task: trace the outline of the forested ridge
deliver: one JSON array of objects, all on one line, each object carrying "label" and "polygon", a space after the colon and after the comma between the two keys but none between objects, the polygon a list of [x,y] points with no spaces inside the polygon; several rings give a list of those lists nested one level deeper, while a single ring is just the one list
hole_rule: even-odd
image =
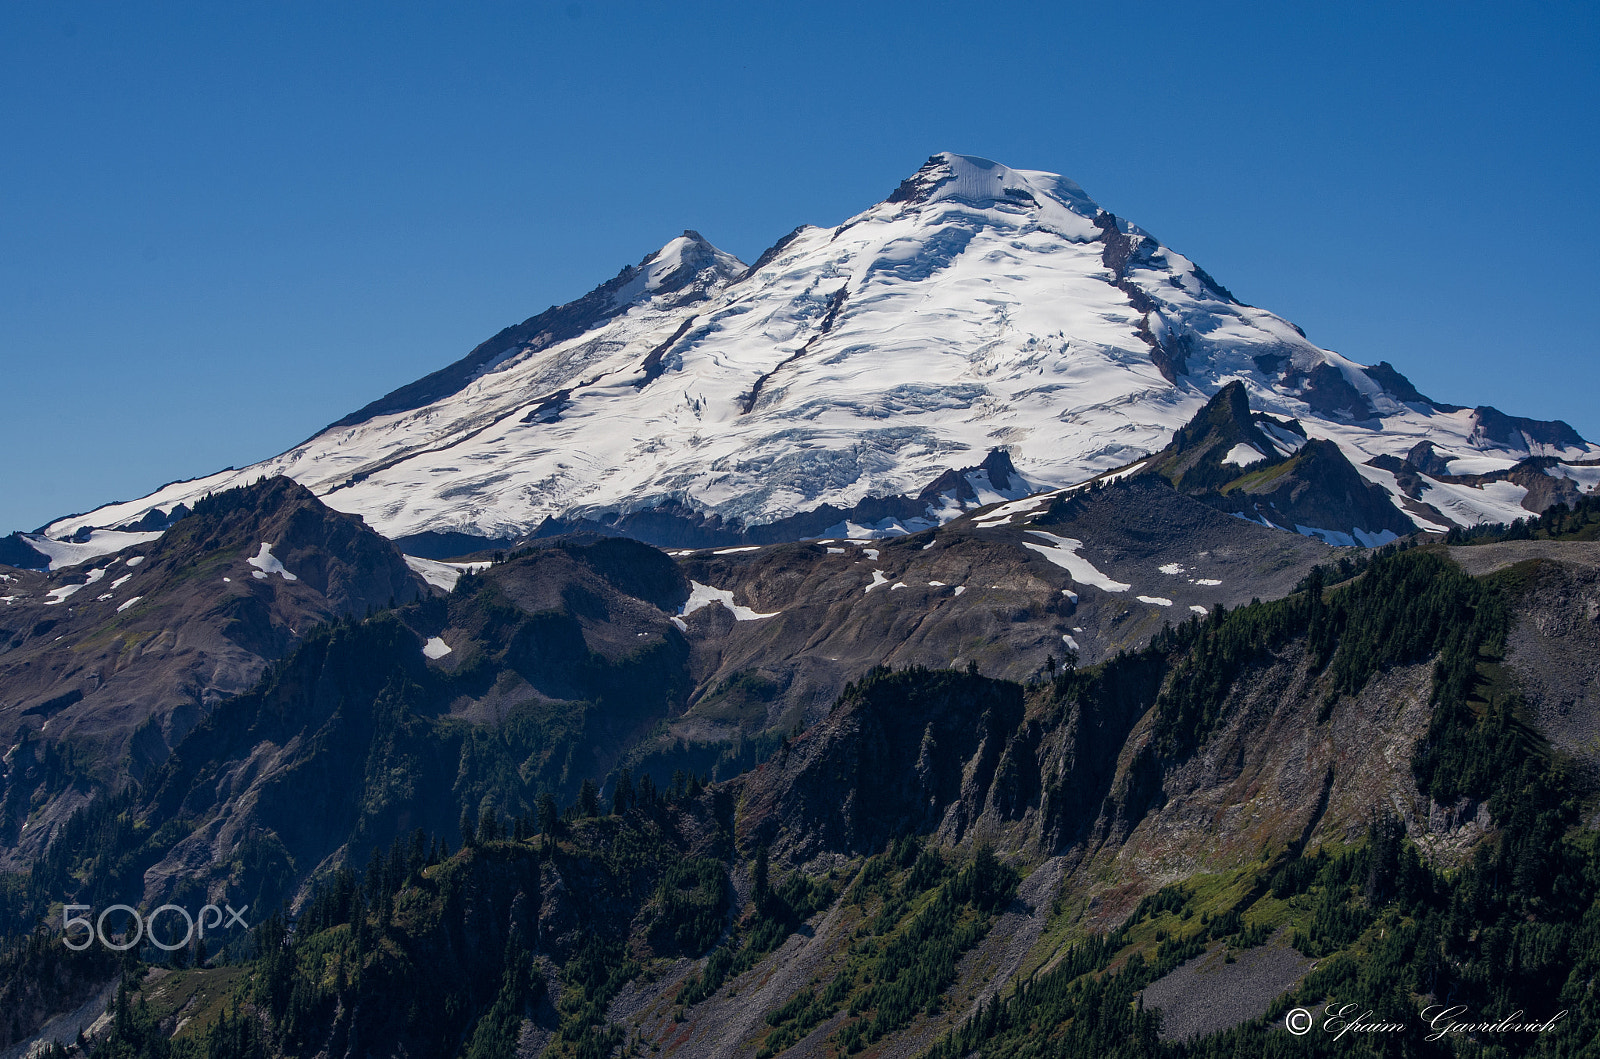
[{"label": "forested ridge", "polygon": [[1564,502],[1551,505],[1540,514],[1518,519],[1508,524],[1486,523],[1471,527],[1452,527],[1446,536],[1446,542],[1453,545],[1490,543],[1509,540],[1549,540],[1592,541],[1600,538],[1600,496],[1584,496],[1569,504]]}]

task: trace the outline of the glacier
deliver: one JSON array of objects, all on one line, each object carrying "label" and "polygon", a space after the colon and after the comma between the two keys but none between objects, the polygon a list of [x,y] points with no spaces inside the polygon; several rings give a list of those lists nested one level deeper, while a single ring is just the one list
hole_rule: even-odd
[{"label": "glacier", "polygon": [[[288,475],[390,538],[455,532],[500,541],[527,536],[548,525],[604,527],[640,513],[709,518],[745,530],[820,511],[851,512],[870,498],[915,497],[954,468],[969,468],[963,492],[931,496],[924,512],[830,516],[834,536],[872,536],[925,528],[979,505],[1070,486],[1159,450],[1222,385],[1242,379],[1253,407],[1336,443],[1365,476],[1403,500],[1394,475],[1366,464],[1430,441],[1443,457],[1506,470],[1530,455],[1593,462],[1600,450],[1565,427],[1428,401],[1388,364],[1368,367],[1314,344],[1286,319],[1238,301],[1194,262],[1138,227],[1099,208],[1076,183],[1055,174],[1010,168],[979,157],[939,153],[881,202],[833,227],[801,226],[748,266],[691,230],[580,299],[505,330],[462,359],[365,407],[280,455],[50,524],[50,540],[131,524],[261,476]],[[1516,505],[1512,492],[1433,483],[1443,517],[1463,523],[1504,516]],[[977,466],[999,449],[1018,473],[999,488]]]}]

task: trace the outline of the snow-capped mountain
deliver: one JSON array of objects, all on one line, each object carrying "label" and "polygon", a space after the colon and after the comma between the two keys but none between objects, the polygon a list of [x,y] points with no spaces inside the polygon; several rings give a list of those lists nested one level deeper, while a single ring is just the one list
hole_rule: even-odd
[{"label": "snow-capped mountain", "polygon": [[[162,513],[218,490],[282,472],[393,539],[429,532],[516,539],[547,524],[602,523],[670,541],[669,521],[743,534],[766,525],[791,536],[898,532],[955,516],[965,507],[1075,483],[1159,450],[1229,381],[1241,381],[1255,410],[1297,422],[1307,438],[1328,440],[1424,529],[1519,517],[1528,489],[1504,477],[1528,457],[1549,457],[1538,470],[1587,492],[1600,485],[1600,450],[1566,426],[1430,402],[1388,363],[1369,368],[1313,344],[1290,322],[1239,301],[1189,259],[1099,207],[1070,179],[949,153],[934,156],[884,201],[832,228],[800,227],[747,266],[690,230],[582,298],[504,330],[459,361],[374,402],[279,456],[53,523],[45,532],[57,540],[98,527],[154,528]],[[1426,442],[1433,468],[1394,470]],[[896,507],[873,500],[913,497]]]}]

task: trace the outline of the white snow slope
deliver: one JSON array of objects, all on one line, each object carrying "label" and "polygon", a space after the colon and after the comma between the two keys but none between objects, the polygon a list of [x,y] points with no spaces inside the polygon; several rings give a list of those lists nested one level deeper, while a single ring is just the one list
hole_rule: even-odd
[{"label": "white snow slope", "polygon": [[[1451,411],[1396,398],[1352,360],[1317,347],[1273,313],[1236,303],[1185,258],[1134,226],[1105,214],[1070,179],[946,153],[933,158],[887,200],[833,228],[803,227],[751,269],[688,232],[579,303],[595,320],[573,338],[523,338],[483,360],[446,396],[329,429],[275,458],[54,523],[53,538],[87,526],[114,526],[265,475],[284,473],[391,538],[433,529],[505,538],[530,531],[548,517],[596,517],[676,502],[752,526],[829,504],[848,509],[865,497],[915,494],[947,468],[971,467],[1000,447],[1036,490],[1070,485],[1159,449],[1226,381],[1243,379],[1253,408],[1299,419],[1311,436],[1335,440],[1357,466],[1379,453],[1402,456],[1419,441],[1512,463],[1530,453],[1592,459],[1600,447],[1490,441],[1470,409]],[[1325,364],[1366,399],[1373,415],[1320,414],[1307,402],[1307,378]],[[1168,378],[1152,359],[1153,342],[1181,353],[1187,368]],[[1120,277],[1108,259],[1108,241],[1133,248]],[[961,514],[959,505],[946,504],[937,520]]]}]

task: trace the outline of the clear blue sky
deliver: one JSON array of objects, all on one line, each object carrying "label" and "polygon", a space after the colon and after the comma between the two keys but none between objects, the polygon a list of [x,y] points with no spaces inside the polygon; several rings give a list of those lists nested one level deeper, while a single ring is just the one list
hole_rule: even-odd
[{"label": "clear blue sky", "polygon": [[1600,22],[1593,4],[903,4],[579,3],[4,4],[0,26],[0,533],[279,452],[376,396],[451,361],[499,328],[582,293],[689,227],[747,260],[799,223],[833,224],[882,198],[931,152],[949,149],[1071,175],[1098,201],[1199,262],[1240,297],[1297,321],[1315,341],[1365,363],[1390,360],[1433,398],[1566,421],[1600,440],[1596,178],[1600,154]]}]

